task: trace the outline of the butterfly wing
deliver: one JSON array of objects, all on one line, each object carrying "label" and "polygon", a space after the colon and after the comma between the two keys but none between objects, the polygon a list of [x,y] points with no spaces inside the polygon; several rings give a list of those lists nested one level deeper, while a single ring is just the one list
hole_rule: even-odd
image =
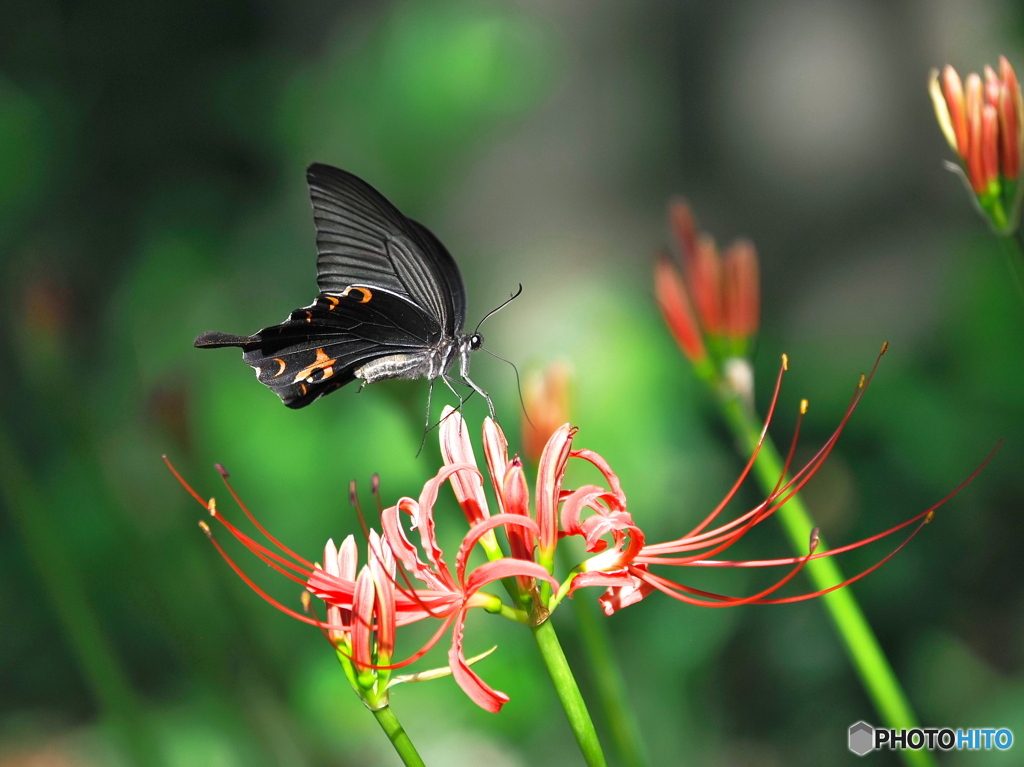
[{"label": "butterfly wing", "polygon": [[338,295],[352,285],[383,289],[409,301],[434,318],[449,339],[462,332],[466,310],[465,288],[454,260],[437,238],[424,226],[406,217],[374,188],[351,173],[324,164],[313,164],[306,170],[317,233],[318,263],[318,287],[322,293]]},{"label": "butterfly wing", "polygon": [[382,290],[356,289],[345,295],[321,295],[309,306],[293,311],[285,322],[263,329],[251,336],[239,336],[215,332],[204,333],[196,339],[194,346],[204,348],[235,346],[243,348],[243,360],[255,369],[258,380],[273,390],[289,408],[300,408],[354,380],[359,367],[382,357],[399,354],[409,368],[428,367],[433,348],[440,338],[441,330],[435,319],[411,302]]}]

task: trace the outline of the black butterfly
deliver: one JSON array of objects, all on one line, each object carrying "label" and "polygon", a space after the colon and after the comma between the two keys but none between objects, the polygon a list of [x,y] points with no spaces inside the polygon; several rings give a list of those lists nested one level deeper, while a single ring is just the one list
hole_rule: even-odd
[{"label": "black butterfly", "polygon": [[494,411],[489,395],[469,378],[469,354],[483,346],[481,333],[465,334],[466,296],[462,278],[452,256],[427,228],[399,212],[383,195],[351,173],[323,164],[313,164],[306,170],[317,233],[317,282],[320,293],[312,305],[293,311],[286,321],[246,337],[206,331],[193,342],[199,348],[241,346],[244,361],[255,369],[258,380],[272,389],[289,408],[300,408],[358,378],[367,384],[391,378],[430,379],[441,378],[463,402],[452,386],[447,372],[458,358],[460,379],[486,399],[493,417]]}]

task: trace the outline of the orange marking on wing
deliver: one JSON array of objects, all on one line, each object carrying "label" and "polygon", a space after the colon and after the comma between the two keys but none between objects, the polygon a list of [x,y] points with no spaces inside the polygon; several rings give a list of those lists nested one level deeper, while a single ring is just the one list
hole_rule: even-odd
[{"label": "orange marking on wing", "polygon": [[277,377],[284,373],[287,366],[284,360],[280,358],[273,358],[273,361],[278,362],[280,366],[278,372],[274,374],[274,377]]},{"label": "orange marking on wing", "polygon": [[308,393],[308,388],[305,383],[301,383],[300,386],[301,395],[304,396]]},{"label": "orange marking on wing", "polygon": [[353,289],[361,292],[362,296],[359,300],[359,302],[364,304],[370,301],[373,296],[372,292],[368,288],[357,286],[349,286],[340,294],[343,296],[348,296]]},{"label": "orange marking on wing", "polygon": [[325,298],[330,304],[328,308],[329,310],[333,310],[340,304],[340,299],[336,297],[332,296],[325,296]]},{"label": "orange marking on wing", "polygon": [[333,365],[338,359],[329,357],[322,347],[316,350],[316,359],[309,365],[297,373],[293,382],[298,383],[309,379],[315,371],[322,370],[324,378],[330,377],[333,373]]}]

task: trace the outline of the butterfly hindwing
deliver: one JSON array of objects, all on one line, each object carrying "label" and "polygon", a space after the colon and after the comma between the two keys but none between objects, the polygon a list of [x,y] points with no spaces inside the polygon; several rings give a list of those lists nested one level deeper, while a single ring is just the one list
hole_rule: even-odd
[{"label": "butterfly hindwing", "polygon": [[236,336],[220,333],[205,333],[195,340],[198,347],[236,346],[243,348],[243,360],[255,369],[259,381],[271,388],[290,408],[301,408],[318,398],[354,380],[357,371],[362,365],[388,355],[426,356],[441,334],[437,323],[414,304],[380,289],[355,288],[342,295],[321,295],[309,306],[293,311],[285,322],[265,328],[250,336]]}]

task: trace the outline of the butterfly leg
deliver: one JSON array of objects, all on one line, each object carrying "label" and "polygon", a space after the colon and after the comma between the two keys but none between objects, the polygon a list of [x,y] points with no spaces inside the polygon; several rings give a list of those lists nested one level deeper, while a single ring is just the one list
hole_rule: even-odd
[{"label": "butterfly leg", "polygon": [[477,385],[469,376],[469,353],[468,349],[463,349],[460,354],[460,376],[463,382],[484,398],[488,405],[490,416],[492,419],[497,420],[493,403],[487,392]]},{"label": "butterfly leg", "polygon": [[472,388],[475,392],[480,394],[486,401],[489,409],[490,417],[495,420],[497,420],[493,403],[488,393],[476,384],[467,376],[463,375],[462,377],[465,383]]},{"label": "butterfly leg", "polygon": [[463,397],[452,385],[453,380],[447,375],[442,375],[441,378],[449,389],[459,401],[459,405],[457,409],[461,411],[468,397]]},{"label": "butterfly leg", "polygon": [[429,380],[427,404],[424,429],[420,447],[416,455],[419,456],[425,445],[427,435],[431,429],[430,421],[431,419],[431,404],[434,379]]}]

